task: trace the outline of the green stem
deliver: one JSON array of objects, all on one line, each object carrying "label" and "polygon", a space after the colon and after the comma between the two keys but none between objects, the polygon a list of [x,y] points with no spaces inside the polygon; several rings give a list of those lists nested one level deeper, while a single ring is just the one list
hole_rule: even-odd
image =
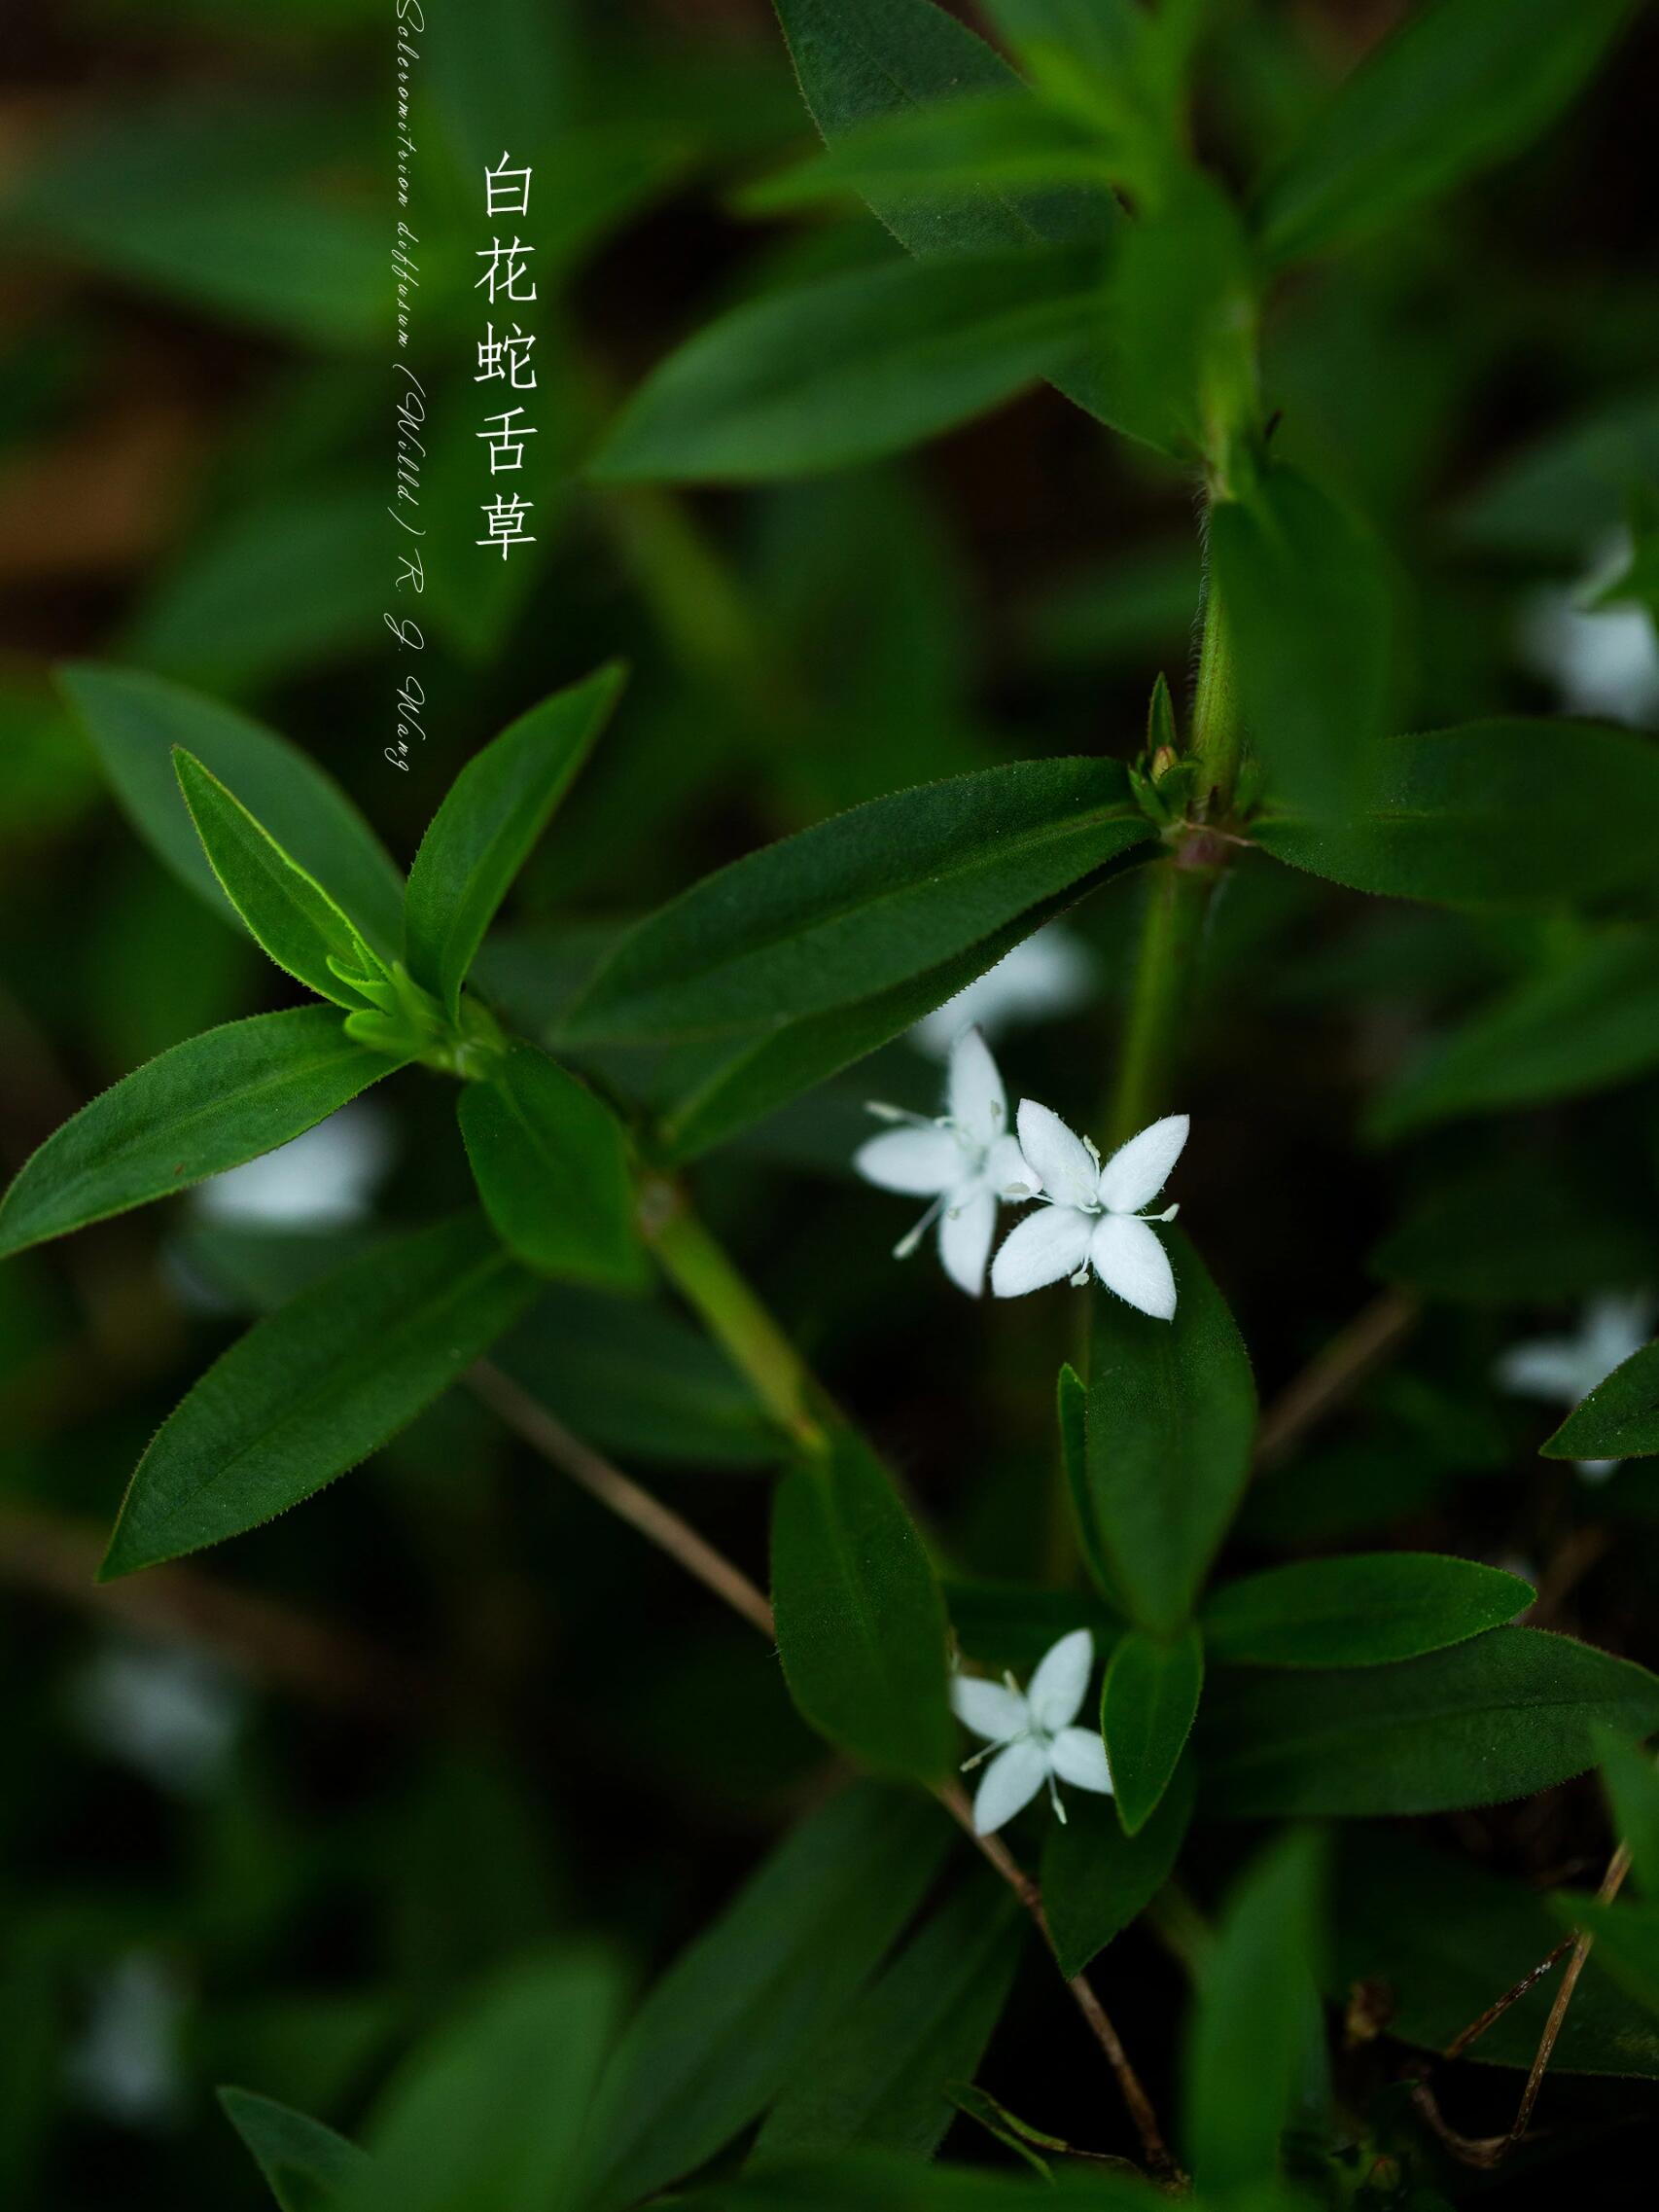
[{"label": "green stem", "polygon": [[820,1391],[799,1354],[678,1193],[667,1183],[651,1183],[642,1194],[640,1215],[646,1237],[667,1274],[753,1386],[765,1409],[797,1443],[815,1451],[827,1445]]},{"label": "green stem", "polygon": [[1178,1058],[1181,1033],[1187,1017],[1198,953],[1218,867],[1196,838],[1192,853],[1180,847],[1150,871],[1139,955],[1133,984],[1128,1019],[1109,1119],[1108,1143],[1115,1148],[1170,1107],[1169,1091]]},{"label": "green stem", "polygon": [[1194,808],[1203,818],[1214,819],[1230,809],[1240,761],[1242,727],[1225,610],[1217,590],[1213,564],[1208,570],[1198,673],[1194,694],[1191,752],[1199,770]]}]

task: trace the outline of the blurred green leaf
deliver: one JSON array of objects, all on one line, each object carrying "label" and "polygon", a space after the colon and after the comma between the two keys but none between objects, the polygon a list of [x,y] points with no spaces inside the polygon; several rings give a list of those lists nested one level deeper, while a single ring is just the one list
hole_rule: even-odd
[{"label": "blurred green leaf", "polygon": [[1078,760],[1018,763],[876,800],[760,850],[709,876],[636,927],[606,961],[564,1025],[573,1040],[663,1041],[778,1028],[782,1022],[857,1004],[962,954],[1006,923],[1147,838],[1151,827],[1131,802],[1123,770],[1115,761]]},{"label": "blurred green leaf", "polygon": [[410,973],[456,1016],[463,982],[501,902],[591,749],[619,693],[624,671],[615,662],[582,682],[560,690],[517,719],[460,770],[423,838],[408,876],[405,914],[406,955]]},{"label": "blurred green leaf", "polygon": [[948,1613],[962,1650],[993,1671],[1007,1668],[1028,1675],[1053,1644],[1075,1628],[1087,1627],[1093,1636],[1097,1652],[1108,1658],[1123,1628],[1121,1619],[1097,1597],[1080,1590],[1048,1588],[1040,1585],[947,1576],[943,1584]]},{"label": "blurred green leaf", "polygon": [[623,1131],[613,1114],[593,1092],[533,1046],[517,1043],[489,1076],[463,1086],[458,1108],[461,1130],[479,1194],[496,1232],[518,1259],[541,1274],[620,1288],[645,1279],[646,1267],[633,1222],[634,1200]]},{"label": "blurred green leaf", "polygon": [[411,1233],[344,1266],[256,1325],[213,1364],[163,1424],[134,1471],[100,1575],[107,1580],[244,1532],[306,1498],[378,1447],[451,1384],[530,1302],[535,1281],[512,1263],[476,1214],[467,1213]]},{"label": "blurred green leaf", "polygon": [[1196,1716],[1204,1678],[1204,1640],[1196,1624],[1165,1640],[1132,1628],[1119,1639],[1109,1661],[1102,1699],[1101,1720],[1118,1815],[1126,1837],[1139,1837],[1159,1806],[1177,1769]]},{"label": "blurred green leaf", "polygon": [[1557,1892],[1549,1900],[1559,1921],[1575,1932],[1581,1931],[1595,1939],[1598,1956],[1607,1975],[1651,2016],[1659,2017],[1659,1904],[1623,1901],[1608,1904],[1579,1892]]},{"label": "blurred green leaf", "polygon": [[758,481],[840,467],[899,451],[1001,403],[1078,351],[1103,320],[1099,256],[1081,247],[894,263],[836,276],[745,304],[706,327],[657,368],[625,405],[589,467],[601,481]]},{"label": "blurred green leaf", "polygon": [[1087,1441],[1088,1387],[1069,1363],[1061,1365],[1056,1395],[1062,1468],[1080,1552],[1090,1576],[1112,1603],[1121,1605],[1109,1564],[1101,1548],[1088,1482]]},{"label": "blurred green leaf", "polygon": [[835,1743],[877,1768],[935,1781],[949,1769],[954,1739],[947,1696],[944,1603],[927,1552],[885,1469],[859,1438],[841,1430],[825,1452],[806,1455],[789,1470],[778,1489],[772,1526],[772,1582],[780,1659],[793,1697],[805,1718]]},{"label": "blurred green leaf", "polygon": [[229,2086],[218,2090],[220,2104],[249,2151],[282,2212],[332,2212],[345,2201],[348,2189],[368,2165],[367,2156],[353,2143],[319,2122],[265,2096]]},{"label": "blurred green leaf", "polygon": [[89,663],[73,663],[63,672],[64,689],[91,737],[110,783],[136,829],[182,880],[223,914],[228,905],[194,829],[173,770],[171,750],[180,745],[236,792],[288,853],[351,915],[376,951],[389,958],[401,945],[403,893],[400,874],[364,817],[338,785],[300,749],[236,712],[162,679]]},{"label": "blurred green leaf", "polygon": [[1177,1231],[1168,1236],[1180,1298],[1173,1322],[1152,1320],[1102,1289],[1092,1290],[1087,1450],[1088,1483],[1098,1536],[1116,1588],[1138,1623],[1156,1635],[1179,1629],[1188,1614],[1248,1481],[1256,1413],[1255,1392],[1249,1358],[1229,1309],[1189,1242]]},{"label": "blurred green leaf", "polygon": [[1151,1815],[1130,1836],[1112,1803],[1069,1792],[1067,1821],[1050,1823],[1041,1851],[1042,1902],[1063,1974],[1081,1974],[1092,1959],[1147,1906],[1173,1873],[1190,1822],[1194,1797],[1194,1770],[1190,1760],[1181,1762]]},{"label": "blurred green leaf", "polygon": [[363,998],[340,981],[331,967],[331,958],[360,975],[374,976],[378,965],[351,919],[286,852],[226,786],[183,748],[176,748],[173,761],[188,809],[220,885],[261,947],[282,969],[314,992],[352,1013],[361,1010]]},{"label": "blurred green leaf", "polygon": [[1208,1648],[1218,1664],[1343,1667],[1386,1663],[1446,1647],[1510,1621],[1530,1604],[1535,1592],[1520,1577],[1470,1561],[1410,1551],[1291,1562],[1227,1584],[1208,1596],[1200,1616]]},{"label": "blurred green leaf", "polygon": [[1300,143],[1266,181],[1258,217],[1264,250],[1280,262],[1345,245],[1414,211],[1482,168],[1520,150],[1547,126],[1590,74],[1631,12],[1630,0],[1431,0],[1355,70],[1316,118]]},{"label": "blurred green leaf", "polygon": [[1535,907],[1565,900],[1593,899],[1642,880],[1659,834],[1659,747],[1629,732],[1577,722],[1493,720],[1382,740],[1372,752],[1376,769],[1360,810],[1352,815],[1270,803],[1251,829],[1257,842],[1285,862],[1353,888],[1388,896],[1477,906]]},{"label": "blurred green leaf", "polygon": [[1442,1300],[1504,1306],[1523,1302],[1550,1302],[1646,1280],[1655,1261],[1655,1239],[1647,1222],[1625,1202],[1614,1176],[1590,1176],[1587,1164],[1525,1152],[1489,1160],[1431,1183],[1373,1252],[1372,1267],[1381,1277]]},{"label": "blurred green leaf", "polygon": [[308,1128],[401,1064],[351,1041],[332,1008],[303,1007],[228,1024],[173,1048],[124,1078],[59,1127],[26,1162],[0,1202],[0,1253],[10,1253],[165,1195],[272,1150]]},{"label": "blurred green leaf", "polygon": [[1028,1926],[1017,1900],[993,1874],[971,1873],[846,2013],[777,2100],[761,2128],[753,2157],[754,2163],[860,2146],[882,2149],[923,2159],[934,2156],[953,2118],[944,2084],[975,2070],[1006,1999]]},{"label": "blurred green leaf", "polygon": [[1581,1402],[1540,1448],[1544,1457],[1576,1459],[1640,1457],[1659,1453],[1659,1342],[1648,1344],[1620,1365]]},{"label": "blurred green leaf", "polygon": [[1184,2133],[1195,2179],[1202,2190],[1239,2191],[1272,2180],[1280,2172],[1282,2137],[1295,2114],[1304,2054],[1311,2034],[1320,2032],[1315,1981],[1323,1944],[1323,1853],[1320,1837],[1293,1832],[1256,1858],[1228,1895],[1201,1974],[1185,2066]]},{"label": "blurred green leaf", "polygon": [[656,1984],[636,2016],[606,2073],[586,2140],[582,2201],[602,2212],[632,2204],[701,2163],[762,2112],[843,2013],[917,1907],[943,1856],[949,1831],[934,1806],[919,1796],[862,1782],[842,1792],[798,1825]]},{"label": "blurred green leaf", "polygon": [[1648,1900],[1659,1900],[1659,1773],[1652,1752],[1615,1735],[1605,1739],[1601,1748],[1601,1765],[1615,1832],[1629,1847],[1636,1886]]},{"label": "blurred green leaf", "polygon": [[1503,1802],[1553,1786],[1593,1765],[1602,1727],[1641,1733],[1659,1729],[1659,1680],[1641,1667],[1558,1634],[1502,1625],[1448,1649],[1386,1665],[1328,1670],[1216,1668],[1199,1731],[1199,1754],[1208,1808],[1225,1817],[1378,1816],[1423,1813]]},{"label": "blurred green leaf", "polygon": [[1485,1006],[1403,1071],[1383,1093],[1370,1117],[1373,1133],[1385,1140],[1453,1118],[1570,1098],[1618,1084],[1659,1064],[1659,930],[1624,930],[1593,937]]},{"label": "blurred green leaf", "polygon": [[1602,405],[1588,414],[1541,436],[1501,464],[1483,487],[1460,505],[1455,517],[1460,536],[1474,546],[1508,554],[1582,562],[1593,548],[1625,522],[1630,493],[1659,479],[1659,392],[1644,389]]}]

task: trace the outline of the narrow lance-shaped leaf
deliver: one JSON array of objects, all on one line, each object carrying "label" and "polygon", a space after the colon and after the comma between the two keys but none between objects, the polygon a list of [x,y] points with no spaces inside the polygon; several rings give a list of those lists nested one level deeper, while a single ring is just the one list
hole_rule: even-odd
[{"label": "narrow lance-shaped leaf", "polygon": [[1659,1679],[1643,1668],[1554,1633],[1501,1625],[1451,1648],[1388,1665],[1325,1670],[1215,1669],[1198,1733],[1206,1803],[1221,1817],[1412,1815],[1504,1802],[1547,1788],[1588,1768],[1597,1757],[1598,1730],[1607,1727],[1638,1734],[1659,1730]]},{"label": "narrow lance-shaped leaf", "polygon": [[463,767],[425,833],[409,874],[405,912],[406,959],[411,975],[456,1015],[463,981],[503,899],[601,731],[621,689],[625,671],[614,662],[582,682],[552,695],[514,722]]},{"label": "narrow lance-shaped leaf", "polygon": [[1093,1957],[1138,1916],[1173,1873],[1190,1821],[1195,1795],[1192,1761],[1183,1759],[1153,1812],[1133,1836],[1127,1834],[1112,1802],[1069,1792],[1066,1823],[1049,1822],[1042,1849],[1041,1887],[1044,1909],[1062,1971],[1069,1976],[1082,1972]]},{"label": "narrow lance-shaped leaf", "polygon": [[120,1081],[54,1132],[25,1163],[0,1202],[0,1257],[179,1191],[271,1150],[300,1134],[402,1063],[346,1037],[337,1012],[319,1006],[306,1006],[227,1024],[173,1048]]},{"label": "narrow lance-shaped leaf", "polygon": [[1535,1592],[1521,1578],[1479,1563],[1429,1553],[1385,1552],[1339,1558],[1296,1561],[1231,1582],[1208,1596],[1200,1616],[1210,1655],[1217,1662],[1294,1666],[1366,1666],[1406,1659],[1455,1644],[1512,1620],[1532,1602]]},{"label": "narrow lance-shaped leaf", "polygon": [[1114,1605],[1120,1603],[1099,1538],[1087,1473],[1087,1386],[1069,1363],[1062,1365],[1057,1381],[1056,1400],[1062,1468],[1081,1555],[1090,1577]]},{"label": "narrow lance-shaped leaf", "polygon": [[339,980],[330,960],[359,975],[375,975],[379,966],[355,925],[327,893],[285,852],[229,789],[180,747],[174,753],[176,771],[191,816],[220,885],[259,945],[276,964],[319,995],[354,1013],[363,1009],[363,997]]},{"label": "narrow lance-shaped leaf", "polygon": [[1317,1837],[1292,1833],[1253,1862],[1228,1898],[1203,1967],[1185,2066],[1184,2134],[1198,2187],[1219,2193],[1270,2182],[1279,2172],[1281,2138],[1294,2115],[1307,2045],[1321,2029],[1316,1980],[1322,1944],[1322,1852]]},{"label": "narrow lance-shaped leaf", "polygon": [[917,1908],[948,1846],[950,1827],[922,1796],[863,1782],[833,1798],[794,1829],[725,1909],[674,1963],[641,2007],[608,2069],[586,2139],[582,2198],[591,2212],[619,2212],[700,2164],[758,2117],[843,2012]]},{"label": "narrow lance-shaped leaf", "polygon": [[463,1088],[457,1110],[467,1153],[484,1207],[504,1243],[526,1265],[544,1274],[601,1285],[623,1286],[643,1280],[648,1273],[633,1225],[633,1194],[623,1133],[613,1113],[593,1092],[533,1046],[512,1046],[495,1072]]},{"label": "narrow lance-shaped leaf", "polygon": [[764,1028],[868,1000],[963,953],[1020,914],[1123,854],[1151,834],[1115,761],[1070,759],[1010,765],[904,791],[850,810],[720,870],[636,927],[613,953],[566,1021],[567,1035],[589,1041],[669,1042]]},{"label": "narrow lance-shaped leaf", "polygon": [[921,2159],[932,2158],[953,2118],[944,2084],[975,2071],[1007,1995],[1029,1922],[1009,1889],[987,1871],[971,1875],[857,2001],[785,2089],[761,2128],[754,2156],[757,2163],[794,2155],[864,2147],[889,2149]]},{"label": "narrow lance-shaped leaf", "polygon": [[1098,339],[1103,316],[1101,257],[1091,249],[1030,249],[1006,254],[883,263],[747,303],[701,331],[656,369],[623,408],[590,467],[600,480],[753,482],[838,468],[900,451],[1009,398]]},{"label": "narrow lance-shaped leaf", "polygon": [[1605,1737],[1601,1749],[1601,1765],[1615,1832],[1629,1846],[1636,1888],[1647,1899],[1659,1903],[1659,1770],[1652,1751],[1623,1737]]},{"label": "narrow lance-shaped leaf", "polygon": [[1530,907],[1603,896],[1644,877],[1659,837],[1659,748],[1631,732],[1575,722],[1494,720],[1378,740],[1362,805],[1352,813],[1270,801],[1251,828],[1261,847],[1289,864],[1353,888],[1385,896],[1477,906]]},{"label": "narrow lance-shaped leaf", "polygon": [[934,1781],[948,1771],[955,1737],[948,1705],[943,1601],[924,1545],[886,1472],[860,1438],[841,1430],[825,1452],[806,1455],[785,1475],[776,1496],[772,1534],[772,1587],[780,1656],[789,1689],[802,1714],[828,1737],[872,1766]]},{"label": "narrow lance-shaped leaf", "polygon": [[1156,1634],[1172,1632],[1185,1621],[1248,1480],[1256,1410],[1254,1384],[1247,1353],[1228,1307],[1185,1237],[1171,1231],[1167,1236],[1178,1288],[1177,1311],[1170,1323],[1150,1319],[1103,1290],[1093,1290],[1087,1436],[1088,1485],[1100,1539],[1120,1601],[1140,1624]]},{"label": "narrow lance-shaped leaf", "polygon": [[230,912],[193,827],[174,773],[171,751],[181,745],[237,793],[284,848],[350,915],[382,957],[394,956],[402,938],[402,875],[359,810],[330,775],[301,750],[234,710],[171,682],[132,671],[78,662],[60,678],[120,801],[140,833],[173,872],[224,918]]},{"label": "narrow lance-shaped leaf", "polygon": [[256,2162],[281,2212],[339,2212],[351,2185],[360,2179],[370,2163],[365,2153],[335,2130],[304,2114],[240,2087],[227,2087],[218,2090],[219,2103]]},{"label": "narrow lance-shaped leaf", "polygon": [[1131,1628],[1115,1645],[1107,1671],[1102,1695],[1101,1723],[1118,1815],[1126,1837],[1138,1836],[1158,1807],[1180,1763],[1197,1712],[1204,1680],[1204,1642],[1196,1625],[1168,1637],[1154,1637]]},{"label": "narrow lance-shaped leaf", "polygon": [[1615,1459],[1641,1457],[1659,1453],[1659,1340],[1643,1347],[1622,1364],[1588,1395],[1540,1448],[1545,1457],[1575,1459]]},{"label": "narrow lance-shaped leaf", "polygon": [[410,1234],[339,1268],[250,1330],[207,1371],[159,1431],[132,1477],[101,1573],[106,1580],[241,1533],[300,1502],[374,1450],[441,1394],[518,1316],[534,1295],[535,1280],[511,1260],[477,1214],[469,1213]]},{"label": "narrow lance-shaped leaf", "polygon": [[1631,12],[1631,0],[1430,0],[1352,74],[1268,182],[1259,216],[1264,248],[1279,261],[1347,243],[1417,208],[1476,171],[1525,146],[1576,92]]}]

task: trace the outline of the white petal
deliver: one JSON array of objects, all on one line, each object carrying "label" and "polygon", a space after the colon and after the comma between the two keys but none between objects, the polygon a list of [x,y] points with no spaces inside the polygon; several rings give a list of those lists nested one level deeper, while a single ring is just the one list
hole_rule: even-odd
[{"label": "white petal", "polygon": [[1060,1638],[1041,1659],[1028,1686],[1025,1697],[1038,1727],[1050,1733],[1071,1724],[1081,1706],[1093,1662],[1094,1651],[1092,1633],[1082,1627]]},{"label": "white petal", "polygon": [[972,1819],[979,1835],[991,1835],[1025,1806],[1042,1787],[1049,1769],[1047,1755],[1036,1739],[1027,1739],[1007,1746],[988,1764],[974,1799]]},{"label": "white petal", "polygon": [[973,1732],[991,1742],[1005,1742],[1029,1729],[1031,1717],[1027,1700],[1002,1684],[961,1674],[952,1677],[951,1703],[958,1718]]},{"label": "white petal", "polygon": [[1022,1295],[1073,1275],[1087,1262],[1093,1218],[1062,1206],[1043,1206],[1017,1223],[997,1253],[991,1267],[992,1292],[1001,1298]]},{"label": "white petal", "polygon": [[1168,1321],[1176,1312],[1177,1291],[1169,1260],[1159,1239],[1146,1223],[1129,1216],[1109,1214],[1095,1224],[1089,1249],[1090,1257],[1101,1281],[1124,1301],[1153,1318]]},{"label": "white petal", "polygon": [[948,1203],[939,1226],[940,1259],[949,1278],[971,1297],[981,1296],[995,1227],[997,1200],[990,1192],[975,1184]]},{"label": "white petal", "polygon": [[1509,1391],[1553,1403],[1575,1404],[1586,1392],[1582,1347],[1567,1338],[1537,1339],[1511,1347],[1497,1362],[1494,1373],[1500,1385]]},{"label": "white petal", "polygon": [[1164,1186],[1187,1139],[1190,1124],[1187,1115],[1172,1115],[1155,1122],[1117,1149],[1107,1161],[1099,1179],[1099,1199],[1112,1212],[1132,1214],[1148,1205]]},{"label": "white petal", "polygon": [[1576,1471],[1583,1480],[1591,1483],[1600,1483],[1608,1480],[1623,1462],[1617,1460],[1603,1459],[1599,1460],[1582,1460],[1575,1462]]},{"label": "white petal", "polygon": [[1068,1784],[1102,1794],[1112,1795],[1112,1786],[1104,1742],[1098,1730],[1079,1728],[1065,1728],[1056,1734],[1050,1746],[1050,1762],[1057,1777]]},{"label": "white petal", "polygon": [[964,1152],[949,1131],[935,1127],[905,1127],[889,1130],[865,1142],[854,1156],[854,1165],[859,1174],[882,1189],[911,1195],[933,1195],[951,1188],[961,1179],[965,1161]]},{"label": "white petal", "polygon": [[1039,1188],[1040,1178],[1026,1160],[1015,1137],[1008,1135],[999,1139],[988,1148],[981,1173],[982,1182],[998,1198],[1005,1198],[1010,1190],[1034,1196]]},{"label": "white petal", "polygon": [[1591,1302],[1586,1312],[1583,1331],[1585,1364],[1598,1370],[1597,1381],[1601,1381],[1645,1345],[1653,1332],[1654,1313],[1650,1300],[1644,1294],[1599,1297]]},{"label": "white petal", "polygon": [[966,1029],[951,1050],[947,1086],[947,1104],[950,1117],[982,1148],[1009,1132],[1005,1089],[996,1063],[978,1027]]},{"label": "white petal", "polygon": [[1063,1204],[1079,1208],[1096,1203],[1099,1172],[1094,1160],[1082,1142],[1056,1114],[1034,1100],[1020,1102],[1017,1120],[1018,1136],[1024,1157],[1041,1178],[1043,1190]]}]

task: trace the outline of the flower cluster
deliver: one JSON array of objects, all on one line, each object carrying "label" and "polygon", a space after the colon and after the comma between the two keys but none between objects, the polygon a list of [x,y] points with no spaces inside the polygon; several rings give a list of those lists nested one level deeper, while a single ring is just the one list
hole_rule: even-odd
[{"label": "flower cluster", "polygon": [[[1011,1131],[1003,1081],[980,1030],[970,1027],[953,1045],[948,1062],[946,1113],[933,1120],[876,1103],[869,1110],[897,1125],[862,1145],[854,1160],[859,1173],[879,1188],[932,1200],[922,1218],[896,1248],[896,1257],[908,1257],[937,1219],[941,1261],[949,1277],[971,1297],[982,1292],[989,1261],[993,1295],[1012,1298],[1065,1279],[1081,1286],[1092,1271],[1107,1288],[1153,1319],[1173,1319],[1178,1293],[1167,1254],[1147,1222],[1168,1223],[1179,1209],[1146,1213],[1169,1177],[1187,1138],[1188,1117],[1168,1115],[1136,1135],[1106,1159],[1044,1105],[1023,1099]],[[1032,1203],[1038,1207],[1014,1227],[991,1262],[998,1205]]]}]

